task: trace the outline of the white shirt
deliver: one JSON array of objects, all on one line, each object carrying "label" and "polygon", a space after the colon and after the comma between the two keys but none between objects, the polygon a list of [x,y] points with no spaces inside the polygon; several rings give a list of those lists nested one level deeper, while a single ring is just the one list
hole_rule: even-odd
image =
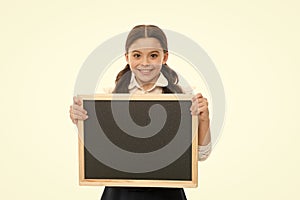
[{"label": "white shirt", "polygon": [[130,82],[128,86],[129,92],[129,93],[134,94],[144,94],[148,93],[155,94],[161,94],[162,92],[162,87],[166,87],[168,85],[168,81],[162,73],[160,73],[159,77],[155,84],[154,83],[153,87],[147,90],[145,90],[140,86],[136,80],[134,73],[132,73]]}]

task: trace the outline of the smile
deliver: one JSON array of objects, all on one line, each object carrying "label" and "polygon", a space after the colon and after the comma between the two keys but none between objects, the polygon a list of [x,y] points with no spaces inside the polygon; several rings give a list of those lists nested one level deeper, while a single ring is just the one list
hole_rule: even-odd
[{"label": "smile", "polygon": [[152,72],[153,69],[151,68],[137,68],[137,70],[141,73],[146,75]]},{"label": "smile", "polygon": [[144,72],[149,72],[153,70],[151,69],[139,69],[139,71]]}]

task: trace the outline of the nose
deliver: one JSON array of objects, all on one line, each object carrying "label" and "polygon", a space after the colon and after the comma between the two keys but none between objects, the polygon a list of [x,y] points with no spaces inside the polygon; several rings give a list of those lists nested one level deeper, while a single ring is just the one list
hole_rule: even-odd
[{"label": "nose", "polygon": [[142,61],[142,63],[141,64],[145,66],[149,65],[149,61],[147,56],[143,56]]}]

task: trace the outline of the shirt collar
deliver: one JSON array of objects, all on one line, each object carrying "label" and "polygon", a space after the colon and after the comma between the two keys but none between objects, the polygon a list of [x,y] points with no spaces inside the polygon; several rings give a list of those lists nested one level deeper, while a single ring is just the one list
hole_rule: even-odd
[{"label": "shirt collar", "polygon": [[[166,87],[168,85],[168,81],[164,75],[160,72],[159,77],[155,84],[154,83],[153,87],[145,91],[149,91],[148,92],[152,90],[156,87]],[[128,87],[129,90],[134,89],[132,88],[136,87],[140,89],[143,90],[143,89],[138,83],[136,80],[135,76],[133,72],[131,72],[131,79],[129,84]]]}]

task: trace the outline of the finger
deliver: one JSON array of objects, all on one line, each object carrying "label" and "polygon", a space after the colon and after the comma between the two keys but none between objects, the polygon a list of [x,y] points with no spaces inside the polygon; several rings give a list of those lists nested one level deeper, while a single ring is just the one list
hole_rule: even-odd
[{"label": "finger", "polygon": [[203,107],[207,107],[208,109],[208,103],[206,102],[201,102],[197,103],[197,108]]},{"label": "finger", "polygon": [[78,122],[78,121],[79,120],[75,119],[71,121],[75,124],[79,123]]},{"label": "finger", "polygon": [[200,113],[199,109],[196,109],[191,112],[193,116],[194,115],[199,115]]},{"label": "finger", "polygon": [[75,110],[73,110],[72,113],[75,119],[87,119],[88,117],[88,115],[82,113],[82,112]]},{"label": "finger", "polygon": [[201,97],[202,98],[197,98],[192,101],[193,104],[204,103],[208,101],[206,99]]},{"label": "finger", "polygon": [[197,113],[197,109],[193,109],[192,111],[191,109],[191,115],[199,115],[199,113]]},{"label": "finger", "polygon": [[199,109],[197,105],[192,105],[194,106],[191,106],[190,110],[192,115],[198,115],[200,113],[199,110]]},{"label": "finger", "polygon": [[89,117],[86,115],[80,115],[73,113],[72,116],[74,120],[85,120]]},{"label": "finger", "polygon": [[194,95],[192,99],[195,100],[203,97],[201,93],[197,93],[195,96]]},{"label": "finger", "polygon": [[201,97],[197,98],[198,101],[206,101],[207,103],[207,98]]},{"label": "finger", "polygon": [[80,106],[79,106],[75,104],[75,105],[72,106],[72,110],[75,110],[80,112],[84,114],[87,114],[87,111]]},{"label": "finger", "polygon": [[200,105],[198,104],[203,104],[208,106],[208,101],[207,100],[203,98],[204,99],[200,98],[202,99],[199,99],[197,104]]},{"label": "finger", "polygon": [[199,114],[198,108],[204,107],[208,107],[208,103],[206,98],[202,97],[199,96],[201,96],[200,94],[197,96],[201,98],[196,98],[192,100],[192,104],[190,108],[190,111],[194,113],[193,114],[197,113]]},{"label": "finger", "polygon": [[82,100],[78,97],[74,96],[73,99],[73,104],[76,104],[80,106],[82,105]]},{"label": "finger", "polygon": [[73,118],[74,117],[70,114],[71,121],[75,124],[77,120]]},{"label": "finger", "polygon": [[199,108],[197,108],[191,111],[192,116],[193,115],[200,115],[201,113],[201,109]]},{"label": "finger", "polygon": [[208,107],[208,103],[204,101],[205,102],[199,102],[197,105],[197,107],[201,107],[205,106]]},{"label": "finger", "polygon": [[196,100],[199,102],[208,102],[206,98],[202,97],[201,97]]},{"label": "finger", "polygon": [[72,121],[75,120],[79,120],[77,119],[84,120],[88,118],[88,116],[86,114],[88,113],[84,110],[79,110],[73,109],[73,106],[71,106],[70,109],[70,117]]},{"label": "finger", "polygon": [[200,106],[202,107],[198,107],[198,111],[201,113],[202,112],[208,112],[208,107],[206,106]]},{"label": "finger", "polygon": [[191,107],[190,110],[192,114],[199,114],[203,112],[208,112],[208,106],[207,106],[204,104],[200,104],[199,106]]},{"label": "finger", "polygon": [[194,100],[191,105],[190,110],[191,111],[197,109],[198,103],[198,101]]},{"label": "finger", "polygon": [[76,116],[80,116],[80,119],[87,119],[88,118],[87,113],[86,111],[81,109],[82,110],[72,109],[71,108],[70,113],[72,117],[72,119],[76,119]]},{"label": "finger", "polygon": [[79,123],[78,122],[78,120],[73,118],[75,117],[74,116],[72,112],[70,110],[70,115],[71,121],[75,124]]}]

